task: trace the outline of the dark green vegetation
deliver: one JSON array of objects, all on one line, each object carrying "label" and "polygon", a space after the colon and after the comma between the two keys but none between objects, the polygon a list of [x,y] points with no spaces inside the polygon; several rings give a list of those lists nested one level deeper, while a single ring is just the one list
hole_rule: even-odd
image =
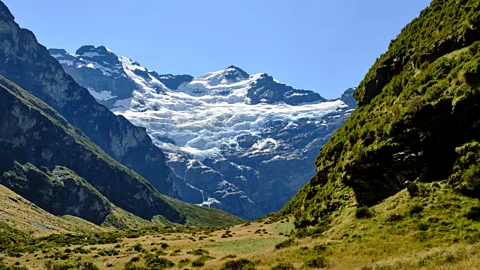
[{"label": "dark green vegetation", "polygon": [[480,0],[435,0],[419,16],[403,29],[396,39],[392,41],[387,52],[379,58],[365,77],[355,94],[359,107],[345,124],[322,149],[316,161],[318,173],[281,212],[295,215],[298,229],[313,226],[321,227],[321,231],[327,229],[333,213],[356,201],[358,205],[372,206],[406,187],[405,181],[432,182],[447,180],[449,187],[465,195],[478,197],[479,191],[480,159],[478,142],[480,134],[480,93],[478,89],[480,81]]},{"label": "dark green vegetation", "polygon": [[223,270],[251,270],[255,269],[255,263],[247,259],[239,259],[237,260],[229,261],[222,265],[220,269]]}]

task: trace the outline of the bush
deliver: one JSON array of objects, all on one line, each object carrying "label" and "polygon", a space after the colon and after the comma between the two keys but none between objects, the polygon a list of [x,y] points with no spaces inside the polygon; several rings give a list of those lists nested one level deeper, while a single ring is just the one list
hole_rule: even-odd
[{"label": "bush", "polygon": [[328,266],[327,263],[326,259],[323,255],[307,259],[304,264],[304,267],[311,268],[325,268]]},{"label": "bush", "polygon": [[466,215],[467,218],[471,220],[478,221],[480,221],[480,207],[471,207],[469,211]]},{"label": "bush", "polygon": [[237,257],[236,255],[228,255],[224,257],[220,260],[230,259],[233,259]]},{"label": "bush", "polygon": [[133,248],[135,251],[139,252],[143,252],[144,250],[141,244],[138,243],[134,245]]},{"label": "bush", "polygon": [[119,254],[119,252],[115,249],[110,249],[108,250],[99,250],[98,253],[100,256],[115,256]]},{"label": "bush", "polygon": [[149,268],[144,265],[139,264],[135,264],[131,262],[129,262],[124,265],[124,270],[150,270]]},{"label": "bush", "polygon": [[410,216],[421,213],[424,209],[423,205],[419,204],[415,204],[411,206],[410,207],[408,211],[408,212]]},{"label": "bush", "polygon": [[235,260],[224,263],[220,269],[221,270],[251,270],[255,269],[255,263],[247,259],[237,259],[239,260]]},{"label": "bush", "polygon": [[400,215],[396,214],[393,214],[388,217],[387,218],[385,221],[389,222],[393,222],[402,220],[404,218]]},{"label": "bush", "polygon": [[313,249],[315,252],[319,252],[323,253],[326,252],[326,248],[327,249],[325,245],[321,244],[317,245],[315,245]]},{"label": "bush", "polygon": [[136,262],[140,261],[140,257],[136,256],[134,257],[132,257],[130,261],[132,262]]},{"label": "bush", "polygon": [[374,214],[372,210],[369,208],[365,206],[361,206],[363,207],[358,207],[356,210],[355,217],[358,219],[367,219],[373,217]]},{"label": "bush", "polygon": [[271,270],[293,270],[295,269],[292,264],[282,263],[280,264],[278,264],[272,267]]},{"label": "bush", "polygon": [[203,267],[205,265],[205,261],[200,259],[199,257],[198,259],[197,259],[193,261],[192,262],[192,266],[195,267]]},{"label": "bush", "polygon": [[147,261],[146,265],[152,269],[161,269],[173,267],[175,264],[167,259],[163,258],[152,258]]},{"label": "bush", "polygon": [[78,248],[73,249],[73,253],[80,254],[87,254],[91,252],[90,250],[85,249],[81,247],[76,247]]},{"label": "bush", "polygon": [[78,269],[87,270],[100,270],[100,268],[93,263],[89,262],[68,262],[60,264],[55,264],[51,261],[47,261],[44,265],[45,265],[45,269],[50,270],[74,270]]},{"label": "bush", "polygon": [[292,246],[298,244],[292,239],[288,239],[275,245],[275,249],[280,249]]},{"label": "bush", "polygon": [[176,256],[181,253],[181,250],[179,249],[175,250],[169,255],[172,256]]},{"label": "bush", "polygon": [[187,254],[195,255],[196,256],[200,256],[209,254],[210,253],[206,250],[202,249],[195,249],[197,250],[188,251]]},{"label": "bush", "polygon": [[183,259],[181,260],[180,260],[178,264],[178,268],[180,268],[185,265],[189,264],[191,260],[189,259]]}]

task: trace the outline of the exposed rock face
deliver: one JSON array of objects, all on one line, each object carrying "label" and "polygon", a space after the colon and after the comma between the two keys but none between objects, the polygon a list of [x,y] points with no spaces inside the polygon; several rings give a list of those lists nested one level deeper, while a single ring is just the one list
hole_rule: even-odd
[{"label": "exposed rock face", "polygon": [[[51,56],[46,48],[38,43],[33,33],[28,30],[19,28],[10,12],[4,4],[0,2],[0,38],[3,42],[0,48],[0,74],[17,84],[45,102],[57,111],[71,123],[82,130],[91,140],[119,162],[134,170],[147,179],[161,192],[165,194],[178,197],[169,174],[170,170],[165,163],[165,155],[152,142],[144,128],[136,127],[122,116],[116,116],[105,107],[97,103],[87,90],[76,83],[71,76],[67,75],[57,60]],[[98,59],[115,65],[116,58],[105,55]],[[88,53],[91,47],[80,48],[79,53]],[[100,78],[94,74],[86,73],[89,78]],[[108,53],[107,48],[99,48],[101,52]],[[106,86],[106,80],[95,83]],[[121,90],[116,94],[121,96]],[[131,92],[130,84],[127,88]]]},{"label": "exposed rock face", "polygon": [[340,127],[356,106],[352,96],[355,89],[348,89],[340,100],[328,101],[313,91],[299,90],[279,82],[269,75],[264,73],[251,75],[236,66],[230,66],[224,70],[207,73],[197,77],[185,75],[160,75],[141,66],[138,62],[123,56],[116,56],[117,61],[112,60],[114,54],[103,47],[82,46],[75,54],[69,54],[62,50],[51,48],[50,52],[76,80],[89,90],[91,94],[117,114],[121,114],[137,125],[146,127],[148,133],[167,155],[167,163],[174,173],[173,178],[183,199],[189,202],[218,208],[252,220],[281,208],[315,173],[314,160],[322,146],[336,129]]},{"label": "exposed rock face", "polygon": [[298,105],[302,103],[309,103],[314,102],[325,101],[327,100],[320,96],[321,95],[312,91],[295,89],[292,87],[276,82],[272,77],[267,74],[262,73],[259,78],[255,83],[248,91],[248,95],[247,95],[250,99],[252,104],[266,103],[271,104],[278,102],[284,102],[290,105]]},{"label": "exposed rock face", "polygon": [[356,101],[354,97],[354,95],[356,88],[351,88],[347,90],[342,94],[342,95],[340,99],[346,104],[350,107],[355,107],[357,106]]}]

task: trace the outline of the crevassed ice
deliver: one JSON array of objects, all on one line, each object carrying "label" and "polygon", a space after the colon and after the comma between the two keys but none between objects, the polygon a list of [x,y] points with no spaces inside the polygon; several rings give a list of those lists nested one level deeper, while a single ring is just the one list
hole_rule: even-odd
[{"label": "crevassed ice", "polygon": [[[279,120],[294,125],[299,119],[311,119],[311,121],[321,121],[324,116],[346,106],[341,100],[291,106],[284,103],[250,105],[246,96],[248,89],[260,74],[250,76],[250,78],[236,82],[224,82],[216,71],[196,78],[192,82],[181,85],[177,90],[169,90],[165,88],[164,93],[157,93],[153,91],[134,74],[128,74],[134,76],[138,83],[145,86],[142,90],[136,91],[131,100],[118,101],[117,108],[113,111],[123,115],[135,124],[146,127],[148,132],[159,146],[167,150],[187,152],[199,160],[220,155],[221,151],[230,149],[234,150],[239,148],[237,138],[242,135],[258,136],[265,127],[265,123]],[[275,139],[267,138],[256,142],[251,148],[251,152],[264,152],[273,151],[276,147]],[[175,145],[161,141],[166,137],[175,141]]]}]

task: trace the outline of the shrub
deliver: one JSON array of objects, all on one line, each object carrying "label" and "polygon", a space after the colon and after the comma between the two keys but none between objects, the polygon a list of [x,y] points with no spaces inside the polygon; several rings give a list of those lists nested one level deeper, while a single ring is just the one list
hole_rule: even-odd
[{"label": "shrub", "polygon": [[228,255],[224,257],[220,260],[230,259],[233,259],[237,257],[236,255]]},{"label": "shrub", "polygon": [[288,239],[275,245],[275,249],[280,249],[288,247],[295,245],[296,245],[296,242],[292,239]]},{"label": "shrub", "polygon": [[315,245],[313,249],[316,252],[322,252],[322,253],[326,252],[326,248],[327,249],[325,245],[321,244],[317,245]]},{"label": "shrub", "polygon": [[138,243],[134,245],[133,248],[135,251],[139,252],[143,252],[144,250],[141,244]]},{"label": "shrub", "polygon": [[419,224],[418,222],[417,229],[423,231],[427,231],[429,227],[430,226],[426,223],[420,222]]},{"label": "shrub", "polygon": [[419,204],[415,204],[411,206],[410,207],[408,211],[408,212],[410,216],[421,213],[424,209],[423,205]]},{"label": "shrub", "polygon": [[195,267],[203,267],[205,265],[205,261],[200,259],[199,257],[198,259],[197,259],[193,261],[192,262],[192,266]]},{"label": "shrub", "polygon": [[480,207],[474,206],[476,207],[471,207],[469,211],[466,215],[467,218],[471,220],[478,221],[480,221]]},{"label": "shrub", "polygon": [[393,222],[402,220],[404,218],[400,215],[396,214],[393,214],[388,217],[387,218],[385,221],[389,222]]},{"label": "shrub", "polygon": [[44,265],[46,270],[74,270],[78,269],[87,270],[100,270],[100,268],[93,263],[89,262],[68,262],[60,264],[55,264],[51,261],[47,261]]},{"label": "shrub", "polygon": [[159,256],[163,256],[168,254],[162,250],[159,250],[155,253]]},{"label": "shrub", "polygon": [[197,250],[188,251],[187,254],[196,255],[194,256],[199,256],[208,254],[210,253],[206,250],[202,249],[195,249]]},{"label": "shrub", "polygon": [[139,264],[135,264],[130,261],[131,262],[126,263],[124,266],[124,270],[150,270],[149,268],[144,265]]},{"label": "shrub", "polygon": [[191,260],[189,259],[183,259],[179,261],[178,266],[180,269],[183,265],[184,266],[190,263]]},{"label": "shrub", "polygon": [[181,250],[179,249],[175,250],[169,255],[172,256],[178,256],[176,255],[180,254]]},{"label": "shrub", "polygon": [[73,249],[73,253],[80,254],[86,254],[90,253],[90,250],[85,249],[81,247],[76,247],[78,248]]},{"label": "shrub", "polygon": [[373,217],[373,211],[369,208],[365,206],[361,206],[363,207],[358,207],[356,210],[355,217],[358,219],[367,219]]},{"label": "shrub", "polygon": [[147,261],[146,265],[152,269],[161,269],[173,267],[175,264],[169,260],[164,258],[152,258]]},{"label": "shrub", "polygon": [[237,260],[229,261],[225,263],[221,266],[220,270],[251,270],[255,269],[255,263],[247,259],[239,259]]},{"label": "shrub", "polygon": [[304,267],[311,268],[325,268],[328,266],[327,263],[326,258],[322,255],[320,255],[315,257],[307,259],[304,264]]},{"label": "shrub", "polygon": [[102,250],[98,251],[98,254],[101,256],[115,256],[119,254],[119,252],[115,249],[110,249],[108,250]]},{"label": "shrub", "polygon": [[140,261],[140,258],[137,256],[133,257],[132,257],[130,261],[132,262],[136,262]]},{"label": "shrub", "polygon": [[295,269],[292,264],[282,263],[280,264],[278,264],[272,267],[271,270],[293,270]]}]

